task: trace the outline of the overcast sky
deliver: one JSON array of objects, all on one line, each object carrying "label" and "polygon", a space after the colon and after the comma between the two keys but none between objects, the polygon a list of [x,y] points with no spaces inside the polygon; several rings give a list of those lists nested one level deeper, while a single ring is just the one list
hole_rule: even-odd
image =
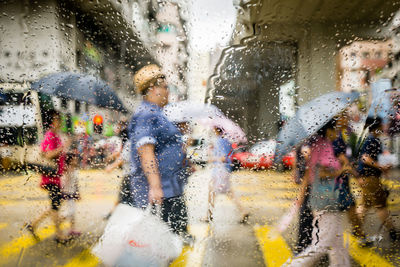
[{"label": "overcast sky", "polygon": [[231,0],[191,0],[187,3],[189,12],[187,19],[189,31],[190,48],[196,51],[206,51],[212,49],[218,44],[225,45],[229,42],[236,19],[236,10],[233,5]]}]

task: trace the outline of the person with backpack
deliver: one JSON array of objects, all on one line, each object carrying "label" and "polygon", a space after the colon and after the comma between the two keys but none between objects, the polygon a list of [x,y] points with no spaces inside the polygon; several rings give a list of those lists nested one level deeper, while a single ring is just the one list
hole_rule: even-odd
[{"label": "person with backpack", "polygon": [[369,238],[367,238],[362,228],[362,223],[357,211],[355,200],[350,187],[350,175],[358,178],[358,174],[354,167],[356,161],[356,135],[348,125],[348,116],[344,113],[337,117],[336,129],[338,137],[333,142],[333,147],[335,155],[340,161],[342,165],[348,165],[353,166],[351,173],[344,173],[338,177],[337,189],[339,192],[339,206],[340,210],[347,212],[348,217],[351,224],[353,235],[357,237],[359,242],[359,245],[368,247],[374,244]]},{"label": "person with backpack", "polygon": [[389,234],[392,241],[396,241],[400,240],[400,232],[396,230],[390,216],[387,206],[388,191],[384,189],[381,180],[381,176],[388,171],[391,167],[390,165],[382,165],[378,160],[378,156],[384,151],[379,137],[382,132],[382,119],[379,117],[374,118],[369,116],[366,121],[365,127],[369,129],[369,134],[364,141],[361,147],[359,154],[358,168],[357,170],[359,174],[358,180],[362,193],[362,204],[361,221],[363,222],[365,217],[366,211],[371,208],[375,208],[378,216],[384,226],[389,230]]},{"label": "person with backpack", "polygon": [[339,176],[347,172],[351,172],[352,167],[347,164],[342,164],[338,158],[334,154],[333,142],[337,137],[337,132],[335,129],[335,120],[331,119],[323,128],[319,130],[315,137],[312,137],[311,152],[310,159],[307,164],[307,170],[301,188],[301,193],[298,205],[300,205],[304,200],[305,193],[308,185],[312,185],[309,196],[310,206],[314,215],[312,239],[312,244],[294,258],[287,261],[283,266],[313,266],[318,259],[323,255],[328,254],[331,266],[350,266],[350,260],[348,252],[344,246],[343,237],[343,224],[344,214],[340,209],[337,186]]}]

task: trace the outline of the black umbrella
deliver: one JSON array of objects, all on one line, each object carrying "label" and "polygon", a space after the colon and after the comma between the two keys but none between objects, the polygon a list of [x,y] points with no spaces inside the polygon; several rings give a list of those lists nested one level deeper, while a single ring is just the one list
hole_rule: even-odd
[{"label": "black umbrella", "polygon": [[121,101],[115,93],[105,82],[100,79],[90,75],[67,72],[63,72],[46,76],[31,84],[31,89],[49,95],[82,101],[90,104],[123,112],[127,112],[127,111]]}]

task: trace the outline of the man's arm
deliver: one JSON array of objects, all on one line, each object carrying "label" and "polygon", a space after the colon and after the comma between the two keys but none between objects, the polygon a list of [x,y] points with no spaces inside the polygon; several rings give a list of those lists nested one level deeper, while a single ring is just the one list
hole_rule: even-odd
[{"label": "man's arm", "polygon": [[161,182],[157,160],[155,154],[155,148],[153,144],[144,144],[138,148],[138,153],[141,163],[142,168],[150,186],[149,191],[149,204],[161,204],[164,196],[162,189]]},{"label": "man's arm", "polygon": [[371,158],[368,154],[363,154],[361,158],[362,162],[367,165],[372,167],[377,168],[383,171],[389,170],[390,166],[384,166],[380,164],[376,161]]},{"label": "man's arm", "polygon": [[50,159],[54,159],[58,157],[63,151],[64,147],[62,146],[57,147],[59,148],[49,151],[42,152],[45,158]]}]

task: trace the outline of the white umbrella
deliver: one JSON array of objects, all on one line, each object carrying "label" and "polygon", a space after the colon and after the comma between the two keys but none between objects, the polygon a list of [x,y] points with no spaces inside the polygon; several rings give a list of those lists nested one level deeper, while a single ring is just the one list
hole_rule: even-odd
[{"label": "white umbrella", "polygon": [[197,103],[189,101],[182,101],[178,102],[172,103],[163,108],[164,113],[170,121],[178,123],[179,122],[189,122],[200,118],[204,118],[208,117],[211,118],[224,117],[223,113],[215,106],[211,104]]},{"label": "white umbrella", "polygon": [[225,136],[232,142],[242,143],[243,142],[247,142],[246,136],[243,130],[234,122],[228,118],[215,106],[211,104],[197,103],[189,101],[182,101],[180,102],[172,103],[164,107],[164,112],[169,120],[176,123],[181,122],[198,122],[204,125],[212,127],[217,127],[223,130]]}]

